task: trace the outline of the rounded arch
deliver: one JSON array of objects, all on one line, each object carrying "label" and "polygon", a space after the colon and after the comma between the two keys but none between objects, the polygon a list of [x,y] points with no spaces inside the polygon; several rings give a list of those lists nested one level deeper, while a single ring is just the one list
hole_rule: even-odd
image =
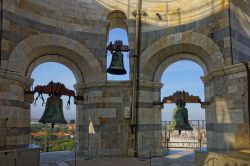
[{"label": "rounded arch", "polygon": [[108,20],[115,17],[118,18],[126,20],[127,18],[127,17],[124,11],[120,10],[114,10],[110,12],[109,13],[107,16],[107,18]]},{"label": "rounded arch", "polygon": [[183,60],[188,60],[194,62],[199,65],[202,69],[204,74],[207,73],[207,68],[205,63],[198,57],[192,54],[186,53],[179,53],[181,54],[176,54],[171,56],[161,63],[156,70],[153,81],[156,82],[161,82],[162,75],[165,70],[171,65],[176,62]]},{"label": "rounded arch", "polygon": [[107,16],[107,20],[109,21],[108,24],[107,29],[110,30],[116,28],[121,28],[126,30],[127,32],[128,27],[126,22],[127,18],[126,14],[124,14],[126,13],[120,10],[114,10],[110,12]]},{"label": "rounded arch", "polygon": [[42,63],[51,61],[61,63],[67,66],[75,74],[77,81],[92,82],[98,80],[105,80],[105,76],[102,72],[101,67],[99,63],[95,57],[85,46],[78,42],[72,39],[63,36],[51,34],[38,34],[40,35],[31,36],[25,39],[18,44],[12,52],[10,56],[8,68],[10,70],[16,71],[22,75],[29,76],[33,69],[38,65]]},{"label": "rounded arch", "polygon": [[25,74],[28,78],[31,78],[32,73],[34,70],[36,68],[41,64],[48,62],[56,62],[64,65],[72,71],[75,77],[77,83],[78,82],[84,82],[84,79],[83,74],[80,69],[79,66],[70,60],[63,56],[59,55],[43,55],[45,56],[40,56],[39,58],[34,60],[29,66]]},{"label": "rounded arch", "polygon": [[195,62],[199,64],[203,68],[204,74],[206,74],[212,71],[220,69],[224,67],[224,59],[219,47],[213,42],[213,40],[206,36],[199,33],[193,32],[183,32],[185,33],[180,33],[169,35],[160,39],[151,45],[144,51],[143,51],[141,56],[143,57],[141,61],[141,73],[142,79],[149,81],[156,81],[160,82],[161,76],[168,65],[178,60],[190,60]]}]

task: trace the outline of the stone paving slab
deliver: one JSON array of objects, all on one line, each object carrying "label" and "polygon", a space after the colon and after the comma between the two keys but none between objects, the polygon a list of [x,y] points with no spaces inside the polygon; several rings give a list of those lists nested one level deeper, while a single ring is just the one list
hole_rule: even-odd
[{"label": "stone paving slab", "polygon": [[74,152],[72,151],[54,152],[45,153],[41,153],[41,166],[119,166],[172,166],[193,166],[194,164],[194,153],[195,152],[191,151],[171,150],[166,153],[166,156],[160,157],[156,157],[154,158],[141,160],[137,158],[121,157],[112,157],[94,158],[90,160],[84,160],[83,157],[79,158],[77,158],[76,162],[74,159]]}]

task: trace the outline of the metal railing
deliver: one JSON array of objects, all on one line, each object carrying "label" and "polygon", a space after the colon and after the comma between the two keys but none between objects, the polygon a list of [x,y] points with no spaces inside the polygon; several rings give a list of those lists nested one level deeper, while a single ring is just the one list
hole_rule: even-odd
[{"label": "metal railing", "polygon": [[207,143],[206,136],[206,121],[204,120],[190,120],[189,122],[192,127],[195,130],[189,131],[182,131],[180,135],[178,132],[179,131],[172,131],[168,130],[168,126],[170,125],[171,121],[162,121],[162,147],[165,148],[179,148],[196,149],[204,147],[206,147]]}]

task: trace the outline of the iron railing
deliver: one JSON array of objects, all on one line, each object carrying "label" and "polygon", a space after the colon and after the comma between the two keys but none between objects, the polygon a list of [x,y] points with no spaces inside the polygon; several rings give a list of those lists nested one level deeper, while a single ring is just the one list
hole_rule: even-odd
[{"label": "iron railing", "polygon": [[189,122],[192,127],[195,130],[191,131],[182,131],[180,135],[179,135],[178,131],[169,131],[168,129],[168,125],[170,125],[171,121],[162,121],[162,147],[165,148],[187,148],[196,149],[206,147],[207,142],[206,137],[206,121],[204,120],[190,120]]}]

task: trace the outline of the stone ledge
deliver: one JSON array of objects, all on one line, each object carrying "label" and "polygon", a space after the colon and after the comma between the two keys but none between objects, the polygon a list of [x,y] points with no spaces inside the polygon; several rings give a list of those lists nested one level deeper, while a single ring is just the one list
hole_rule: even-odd
[{"label": "stone ledge", "polygon": [[13,80],[18,82],[22,84],[18,84],[18,85],[22,85],[22,89],[23,87],[25,90],[26,86],[30,86],[32,85],[34,80],[33,79],[29,79],[16,72],[8,70],[2,69],[0,69],[0,80],[2,79]]},{"label": "stone ledge", "polygon": [[[74,85],[75,89],[79,90],[84,89],[100,87],[108,87],[106,88],[113,87],[128,87],[128,88],[132,87],[132,81],[128,80],[130,81],[115,81],[99,82],[83,83],[79,83]],[[143,87],[151,88],[156,89],[160,89],[163,85],[162,83],[158,82],[152,82],[148,81],[140,80],[140,86]]]},{"label": "stone ledge", "polygon": [[0,156],[1,166],[2,164],[5,166],[14,166],[12,165],[19,166],[37,166],[39,165],[40,157],[40,147],[32,144],[28,144],[26,145],[8,146],[1,146],[0,149]]},{"label": "stone ledge", "polygon": [[[205,76],[201,77],[202,81],[205,83],[207,83],[214,79],[214,78],[227,75],[243,72],[247,71],[246,70],[246,66],[245,68],[244,64],[238,64],[234,65],[228,66],[224,68],[219,70],[213,71],[209,73]],[[248,62],[248,63],[250,67],[250,62]]]}]

